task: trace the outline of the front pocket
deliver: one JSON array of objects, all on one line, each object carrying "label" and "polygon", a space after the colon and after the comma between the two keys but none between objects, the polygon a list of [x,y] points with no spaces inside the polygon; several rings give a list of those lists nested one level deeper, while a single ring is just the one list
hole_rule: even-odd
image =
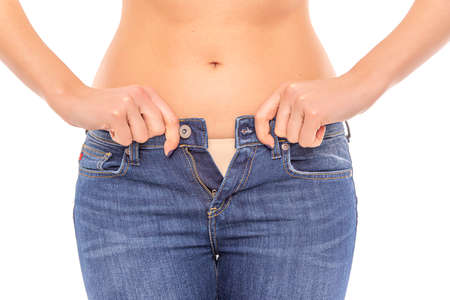
[{"label": "front pocket", "polygon": [[326,180],[327,179],[341,179],[351,177],[353,172],[352,163],[349,151],[347,139],[343,133],[323,140],[321,145],[317,147],[305,148],[301,147],[298,143],[292,143],[285,141],[281,142],[282,160],[283,168],[289,176],[301,179]]},{"label": "front pocket", "polygon": [[88,136],[82,145],[79,160],[79,174],[88,177],[113,177],[125,175],[129,167],[129,161],[128,156],[125,151],[125,147],[112,146],[107,144],[99,143]]}]

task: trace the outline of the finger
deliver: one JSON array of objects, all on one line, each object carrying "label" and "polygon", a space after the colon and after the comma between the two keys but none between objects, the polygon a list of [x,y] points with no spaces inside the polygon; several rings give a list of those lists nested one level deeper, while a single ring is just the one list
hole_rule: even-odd
[{"label": "finger", "polygon": [[148,137],[148,132],[147,127],[139,109],[139,107],[134,103],[133,99],[129,98],[131,102],[127,107],[127,118],[129,126],[131,130],[132,135],[132,139],[140,143],[147,141]]},{"label": "finger", "polygon": [[288,83],[284,83],[259,107],[255,116],[255,126],[256,134],[261,143],[268,145],[273,148],[274,146],[274,140],[270,132],[270,126],[269,121],[273,119],[277,113],[278,107],[280,100],[281,94],[284,89]]},{"label": "finger", "polygon": [[139,108],[141,114],[147,127],[148,136],[149,138],[160,135],[164,134],[165,130],[164,120],[161,112],[158,107],[154,104],[149,95],[145,94],[148,96],[143,98],[142,98],[137,101],[136,102]]},{"label": "finger", "polygon": [[109,130],[111,136],[113,140],[122,145],[127,146],[131,144],[132,142],[132,136],[131,131],[128,124],[126,114],[122,114],[118,111],[116,110],[113,114],[114,118],[111,124],[112,129]]},{"label": "finger", "polygon": [[290,143],[297,143],[299,138],[299,134],[302,128],[304,115],[302,110],[297,106],[293,106],[291,113],[289,117],[287,128],[287,133],[286,137]]},{"label": "finger", "polygon": [[[295,102],[297,97],[297,93],[295,83],[287,85],[281,94],[280,104],[278,110],[276,118],[276,122],[274,131],[277,136],[284,137],[288,137],[288,128],[289,124],[290,116],[292,112],[295,108]],[[292,140],[296,140],[298,138],[290,136]],[[298,132],[296,134],[298,137]]]},{"label": "finger", "polygon": [[281,94],[280,104],[279,105],[278,110],[276,114],[276,120],[274,130],[274,132],[277,136],[282,137],[287,137],[287,132],[288,124],[290,117],[292,109],[291,105],[287,100],[286,98],[283,98],[283,94]]},{"label": "finger", "polygon": [[165,125],[165,132],[166,140],[164,144],[164,151],[166,156],[168,156],[170,152],[176,149],[179,143],[180,138],[179,133],[179,120],[175,114],[172,110],[163,99],[161,99],[157,93],[153,89],[149,87],[145,87],[145,89],[150,96],[152,100],[159,109],[163,117]]},{"label": "finger", "polygon": [[320,145],[322,141],[325,130],[325,126],[322,126],[321,121],[316,114],[306,113],[305,116],[303,125],[299,134],[299,142],[300,146],[305,147],[316,147]]}]

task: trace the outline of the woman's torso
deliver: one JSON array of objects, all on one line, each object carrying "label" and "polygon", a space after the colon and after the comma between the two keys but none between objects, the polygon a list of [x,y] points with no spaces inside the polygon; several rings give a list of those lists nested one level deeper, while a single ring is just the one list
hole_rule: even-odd
[{"label": "woman's torso", "polygon": [[283,81],[294,80],[298,81],[336,76],[335,72],[310,22],[307,0],[231,0],[227,1],[211,0],[124,0],[120,24],[96,75],[93,86],[98,88],[117,87],[131,84],[150,85],[170,106],[178,117],[205,117],[210,138],[234,138],[234,118],[239,115],[254,114],[259,106]]}]

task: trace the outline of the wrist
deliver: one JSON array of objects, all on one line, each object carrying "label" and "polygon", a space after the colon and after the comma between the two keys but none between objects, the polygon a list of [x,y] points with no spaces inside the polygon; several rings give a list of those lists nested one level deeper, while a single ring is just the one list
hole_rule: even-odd
[{"label": "wrist", "polygon": [[362,101],[362,112],[369,108],[382,95],[390,88],[390,84],[386,77],[382,75],[375,72],[371,72],[355,67],[354,67],[348,71],[340,76],[340,78],[348,82],[353,86],[355,93],[356,98]]},{"label": "wrist", "polygon": [[79,84],[77,85],[68,86],[61,88],[53,89],[51,92],[45,93],[44,98],[50,108],[51,108],[66,122],[71,125],[77,127],[81,127],[72,120],[72,111],[81,103],[77,99],[82,99],[84,94],[88,93],[91,88],[83,84]]},{"label": "wrist", "polygon": [[49,91],[44,92],[42,96],[49,105],[52,106],[59,103],[71,98],[77,97],[83,94],[91,89],[91,88],[80,81],[75,83],[61,86],[55,88]]},{"label": "wrist", "polygon": [[385,93],[389,89],[391,85],[388,77],[378,72],[358,67],[356,64],[355,66],[341,76],[341,77],[350,79],[359,85],[364,89],[373,93],[379,96]]}]

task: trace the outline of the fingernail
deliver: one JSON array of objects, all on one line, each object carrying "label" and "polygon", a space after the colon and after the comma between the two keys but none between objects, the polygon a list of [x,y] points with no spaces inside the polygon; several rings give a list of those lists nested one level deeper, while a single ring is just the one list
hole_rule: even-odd
[{"label": "fingernail", "polygon": [[166,156],[166,157],[170,157],[174,151],[174,149],[173,149],[171,150],[170,150]]},{"label": "fingernail", "polygon": [[266,146],[273,150],[274,146],[273,146],[270,144],[266,144]]}]

